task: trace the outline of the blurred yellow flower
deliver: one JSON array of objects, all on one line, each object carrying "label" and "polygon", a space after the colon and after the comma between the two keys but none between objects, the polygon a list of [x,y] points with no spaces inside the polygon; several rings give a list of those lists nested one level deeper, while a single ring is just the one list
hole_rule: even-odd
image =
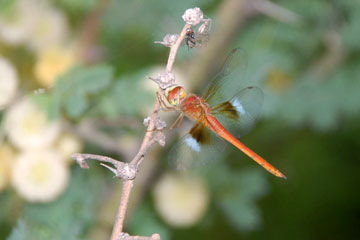
[{"label": "blurred yellow flower", "polygon": [[60,126],[59,122],[50,122],[47,118],[47,114],[36,105],[28,98],[25,98],[20,101],[16,103],[8,108],[5,114],[4,121],[4,130],[8,137],[10,142],[20,149],[30,149],[46,147],[50,146],[54,141],[58,135]]},{"label": "blurred yellow flower", "polygon": [[13,98],[15,96],[18,83],[18,80],[16,72],[14,67],[10,62],[5,59],[1,57],[0,58],[0,109],[1,109],[9,103]]},{"label": "blurred yellow flower", "polygon": [[70,157],[72,153],[80,152],[81,151],[83,147],[83,143],[81,139],[77,136],[75,134],[69,133],[64,133],[56,140],[55,145],[55,149],[61,154],[63,158],[67,163],[71,163],[75,161]]},{"label": "blurred yellow flower", "polygon": [[57,198],[66,188],[69,178],[69,170],[66,165],[60,154],[53,150],[47,149],[43,149],[41,150],[36,150],[26,151],[20,154],[16,159],[12,172],[12,183],[16,191],[25,199],[31,202],[49,202]]},{"label": "blurred yellow flower", "polygon": [[10,181],[10,175],[12,167],[14,163],[15,157],[15,151],[9,144],[3,143],[0,145],[0,191],[6,188],[8,184]]},{"label": "blurred yellow flower", "polygon": [[168,173],[163,176],[156,185],[153,192],[155,206],[162,218],[169,224],[176,227],[188,227],[197,223],[204,215],[209,203],[209,192],[207,186],[202,178],[189,175],[172,174]]},{"label": "blurred yellow flower", "polygon": [[48,88],[52,87],[55,82],[57,76],[58,76],[64,72],[75,63],[76,59],[75,51],[71,48],[65,48],[59,46],[55,47],[51,47],[43,49],[38,52],[37,58],[34,69],[35,75],[37,79],[41,85]]}]

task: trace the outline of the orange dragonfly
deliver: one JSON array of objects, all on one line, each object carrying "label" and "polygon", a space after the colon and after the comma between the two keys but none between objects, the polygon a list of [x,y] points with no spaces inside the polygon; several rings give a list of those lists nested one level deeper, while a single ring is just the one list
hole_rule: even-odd
[{"label": "orange dragonfly", "polygon": [[[240,49],[234,49],[227,58],[220,72],[214,79],[203,96],[193,95],[186,96],[186,93],[183,87],[177,86],[170,88],[165,95],[168,104],[161,100],[163,110],[168,111],[180,111],[181,113],[171,128],[176,125],[179,127],[185,115],[195,123],[189,133],[183,137],[181,141],[174,147],[170,153],[170,163],[177,169],[187,169],[200,164],[202,152],[209,152],[213,158],[223,149],[221,143],[220,138],[224,139],[236,147],[275,176],[286,179],[286,176],[256,153],[246,146],[236,138],[244,135],[250,130],[260,110],[263,100],[263,94],[261,89],[253,86],[243,87],[247,82],[240,81],[239,77],[243,74],[246,67],[246,60],[244,52]],[[230,134],[229,129],[234,135]]]}]

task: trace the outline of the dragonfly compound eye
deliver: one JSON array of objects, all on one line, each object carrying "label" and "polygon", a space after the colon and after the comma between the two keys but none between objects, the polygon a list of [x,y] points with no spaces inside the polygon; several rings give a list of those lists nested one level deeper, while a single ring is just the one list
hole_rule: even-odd
[{"label": "dragonfly compound eye", "polygon": [[184,88],[180,87],[181,89],[179,91],[179,98],[180,102],[186,98],[186,92]]},{"label": "dragonfly compound eye", "polygon": [[173,106],[178,106],[181,102],[186,97],[186,93],[183,87],[179,86],[177,86],[169,91],[168,91],[167,95],[167,99],[169,103]]}]

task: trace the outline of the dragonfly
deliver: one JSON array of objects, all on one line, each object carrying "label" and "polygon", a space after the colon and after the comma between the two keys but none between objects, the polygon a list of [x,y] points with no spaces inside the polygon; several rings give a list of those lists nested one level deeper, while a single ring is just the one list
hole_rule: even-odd
[{"label": "dragonfly", "polygon": [[203,96],[192,94],[187,95],[185,89],[181,86],[174,86],[168,89],[165,94],[166,103],[164,99],[160,100],[163,111],[179,111],[180,115],[170,128],[179,127],[182,123],[185,116],[195,123],[189,132],[179,142],[171,151],[169,155],[171,164],[177,169],[185,169],[192,168],[194,163],[200,159],[203,152],[212,152],[213,158],[217,153],[221,152],[223,139],[228,142],[240,150],[272,174],[286,180],[286,176],[272,165],[241,142],[238,138],[248,133],[252,127],[260,111],[263,100],[263,94],[260,88],[253,86],[247,86],[246,82],[241,80],[241,75],[244,74],[246,66],[246,54],[242,49],[236,48],[231,51],[222,67],[221,71],[217,74],[205,92]]}]

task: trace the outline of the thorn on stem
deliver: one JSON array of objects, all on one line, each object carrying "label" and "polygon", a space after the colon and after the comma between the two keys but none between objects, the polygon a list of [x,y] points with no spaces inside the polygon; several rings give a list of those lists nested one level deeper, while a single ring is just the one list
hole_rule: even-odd
[{"label": "thorn on stem", "polygon": [[117,173],[116,169],[109,166],[105,164],[101,163],[100,164],[100,165],[108,169],[115,174],[116,177]]}]

